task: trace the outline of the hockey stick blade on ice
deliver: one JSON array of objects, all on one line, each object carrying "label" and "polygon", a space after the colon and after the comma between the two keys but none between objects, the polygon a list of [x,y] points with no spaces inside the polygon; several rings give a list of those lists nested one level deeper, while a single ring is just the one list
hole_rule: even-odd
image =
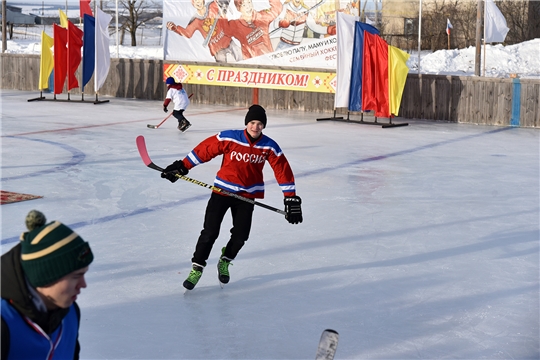
[{"label": "hockey stick blade on ice", "polygon": [[148,124],[147,127],[149,128],[156,129],[160,127],[165,121],[173,115],[172,111],[170,114],[166,116],[164,120],[159,123],[158,125],[154,125]]},{"label": "hockey stick blade on ice", "polygon": [[[149,128],[156,129],[160,127],[171,115],[172,117],[173,112],[172,112],[168,115],[167,115],[165,119],[161,121],[158,125],[155,125],[147,124],[148,129]],[[190,94],[188,98],[190,98],[194,95],[192,94],[194,93]]]},{"label": "hockey stick blade on ice", "polygon": [[[286,215],[286,212],[284,211],[254,200],[222,189],[188,177],[180,174],[175,174],[178,178],[183,180],[209,189],[228,196],[234,197],[238,199],[267,209],[273,211],[282,215]],[[145,165],[150,168],[158,171],[162,172],[165,170],[152,162],[148,154],[145,142],[144,136],[141,135],[136,138],[136,142],[139,153]]]},{"label": "hockey stick blade on ice", "polygon": [[317,354],[315,360],[333,360],[336,352],[339,338],[339,335],[337,331],[330,329],[326,329],[322,333],[318,347]]}]

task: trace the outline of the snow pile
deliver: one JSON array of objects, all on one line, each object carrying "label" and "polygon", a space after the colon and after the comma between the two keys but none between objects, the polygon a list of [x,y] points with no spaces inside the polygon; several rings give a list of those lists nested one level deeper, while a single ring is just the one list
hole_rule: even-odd
[{"label": "snow pile", "polygon": [[[507,77],[511,73],[517,73],[521,77],[540,78],[540,39],[534,39],[529,41],[514,45],[504,46],[500,44],[494,45],[486,45],[486,60],[485,64],[487,77]],[[467,47],[469,48],[458,50],[440,50],[425,56],[421,56],[421,73],[445,75],[473,75],[475,65],[476,47]],[[407,64],[411,70],[417,71],[418,57],[412,57]],[[482,60],[481,69],[484,65],[483,58],[484,54],[482,50]]]},{"label": "snow pile", "polygon": [[[535,39],[518,44],[506,46],[500,44],[492,45],[486,45],[486,77],[508,77],[512,73],[516,73],[522,78],[533,78],[540,79],[540,39]],[[470,47],[463,49],[441,50],[431,53],[421,52],[421,74],[428,74],[470,76],[474,75],[476,51],[475,47]],[[111,57],[147,59],[163,59],[163,46],[140,46],[110,45],[110,51]],[[7,40],[7,53],[40,54],[41,44],[40,40]],[[418,53],[413,53],[407,63],[411,73],[418,73]],[[483,59],[484,52],[482,48],[482,59],[481,70],[484,66]],[[151,44],[153,40],[145,40]],[[111,43],[116,42],[112,38]]]}]

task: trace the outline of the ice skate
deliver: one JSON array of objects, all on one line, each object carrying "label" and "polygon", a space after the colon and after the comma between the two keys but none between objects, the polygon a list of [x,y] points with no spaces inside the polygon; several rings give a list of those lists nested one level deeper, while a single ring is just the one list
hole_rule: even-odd
[{"label": "ice skate", "polygon": [[183,284],[184,288],[188,290],[192,290],[196,285],[201,277],[204,267],[201,266],[195,263],[194,263],[190,272],[187,279],[185,280]]},{"label": "ice skate", "polygon": [[228,283],[230,279],[229,271],[228,269],[229,265],[233,265],[231,263],[231,259],[228,258],[223,255],[225,248],[223,248],[222,251],[222,255],[219,260],[217,265],[218,273],[218,277],[220,284],[220,285],[223,289],[223,285]]}]

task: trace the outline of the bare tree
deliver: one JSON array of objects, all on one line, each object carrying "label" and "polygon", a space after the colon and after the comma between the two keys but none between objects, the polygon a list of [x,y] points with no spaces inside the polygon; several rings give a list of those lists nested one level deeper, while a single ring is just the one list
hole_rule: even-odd
[{"label": "bare tree", "polygon": [[529,0],[528,2],[529,7],[528,14],[529,32],[528,39],[540,38],[540,1],[533,1]]},{"label": "bare tree", "polygon": [[458,10],[458,0],[435,0],[424,4],[426,5],[422,15],[422,48],[428,48],[433,51],[447,48],[447,35],[445,30],[446,28],[447,18],[451,18],[451,14],[456,14]]},{"label": "bare tree", "polygon": [[501,1],[496,3],[506,20],[508,28],[510,29],[505,40],[506,44],[520,43],[529,39],[529,13],[528,15],[530,1],[526,0]]},{"label": "bare tree", "polygon": [[468,2],[461,3],[454,13],[450,15],[450,19],[453,25],[452,36],[455,47],[462,48],[470,46],[475,46],[476,38],[476,28],[477,6],[477,2],[471,1],[466,1]]},{"label": "bare tree", "polygon": [[120,0],[119,3],[122,8],[120,15],[123,30],[127,30],[131,37],[131,46],[137,46],[136,34],[138,29],[151,19],[159,15],[158,4],[151,0]]}]

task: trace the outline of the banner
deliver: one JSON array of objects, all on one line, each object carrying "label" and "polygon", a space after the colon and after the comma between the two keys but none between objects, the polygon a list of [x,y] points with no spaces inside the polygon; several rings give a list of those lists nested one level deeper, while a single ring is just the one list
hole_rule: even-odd
[{"label": "banner", "polygon": [[[380,31],[367,23],[357,22],[355,24],[355,33],[353,42],[352,61],[352,65],[350,71],[350,88],[348,106],[348,111],[361,111],[362,107],[362,85],[363,73],[362,73],[364,54],[364,32],[366,31],[372,34],[378,35]],[[350,42],[348,48],[348,52],[351,53],[350,46]]]},{"label": "banner", "polygon": [[83,45],[82,36],[83,38],[83,31],[78,28],[70,21],[68,21],[68,38],[67,42],[68,52],[67,62],[68,72],[68,91],[74,88],[78,88],[79,86],[78,81],[75,74],[81,62],[81,49]]},{"label": "banner", "polygon": [[215,0],[206,3],[200,0],[163,0],[163,23],[164,59],[182,62],[207,62],[245,64],[264,66],[285,66],[290,67],[336,69],[337,63],[336,8],[343,14],[358,16],[358,1],[308,0]]},{"label": "banner", "polygon": [[94,88],[96,92],[101,88],[107,77],[110,67],[110,59],[109,38],[108,27],[112,17],[111,15],[105,13],[97,7],[95,21],[95,65]]},{"label": "banner", "polygon": [[329,93],[335,93],[336,77],[335,73],[287,70],[272,70],[260,69],[223,67],[219,65],[213,66],[188,65],[170,64],[164,64],[164,80],[168,77],[174,77],[177,82],[189,84],[211,85],[274,89]]},{"label": "banner", "polygon": [[59,8],[59,13],[60,25],[62,28],[66,28],[67,30],[68,24],[68,19],[66,14],[60,9]]},{"label": "banner", "polygon": [[51,50],[54,45],[54,40],[43,31],[42,32],[41,55],[40,64],[39,90],[41,90],[49,88],[49,78],[54,67],[54,59],[52,50]]},{"label": "banner", "polygon": [[504,17],[498,8],[492,0],[486,0],[485,5],[485,20],[484,24],[485,38],[485,43],[496,42],[504,42],[506,36],[509,30],[506,21]]},{"label": "banner", "polygon": [[61,27],[53,23],[54,52],[54,94],[59,94],[63,92],[63,90],[67,72],[67,29]]},{"label": "banner", "polygon": [[350,50],[350,45],[354,42],[355,24],[359,17],[357,17],[341,13],[337,13],[337,65],[336,69],[337,73],[337,82],[336,93],[334,101],[334,108],[347,107],[349,103],[349,99],[351,75],[351,71],[353,59],[353,55]]},{"label": "banner", "polygon": [[80,0],[80,18],[84,18],[85,13],[86,14],[90,16],[94,16],[93,15],[90,4],[91,0]]},{"label": "banner", "polygon": [[95,63],[95,19],[92,15],[84,14],[83,24],[84,28],[83,35],[83,41],[84,45],[83,50],[82,81],[82,88],[84,93],[84,87],[90,80],[94,71]]},{"label": "banner", "polygon": [[388,46],[389,88],[389,102],[390,114],[398,116],[400,106],[404,88],[409,70],[409,69],[406,63],[411,55],[393,46]]}]

